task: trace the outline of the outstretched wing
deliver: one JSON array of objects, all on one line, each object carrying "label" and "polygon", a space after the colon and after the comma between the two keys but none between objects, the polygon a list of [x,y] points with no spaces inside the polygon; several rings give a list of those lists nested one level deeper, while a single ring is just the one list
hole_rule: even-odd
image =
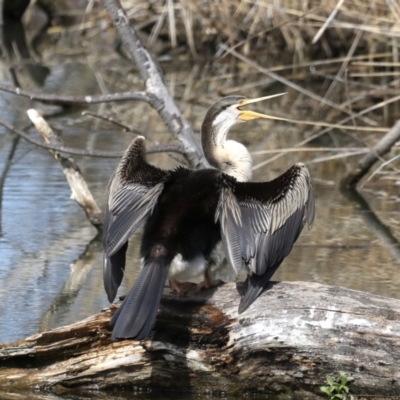
[{"label": "outstretched wing", "polygon": [[272,276],[283,260],[290,252],[306,222],[310,228],[314,219],[314,202],[309,173],[305,165],[300,163],[293,166],[283,174],[270,182],[248,183],[237,182],[230,188],[223,189],[220,196],[220,201],[216,216],[220,220],[222,240],[226,256],[233,267],[238,271],[244,259],[249,269],[249,275],[247,281],[247,291],[239,307],[239,312],[244,311],[260,294]]},{"label": "outstretched wing", "polygon": [[155,205],[163,189],[168,172],[155,167],[147,163],[146,158],[145,138],[137,137],[132,142],[124,154],[110,183],[103,234],[104,258],[103,283],[110,302],[114,300],[118,288],[122,280],[125,266],[125,255],[129,237],[143,224]]}]

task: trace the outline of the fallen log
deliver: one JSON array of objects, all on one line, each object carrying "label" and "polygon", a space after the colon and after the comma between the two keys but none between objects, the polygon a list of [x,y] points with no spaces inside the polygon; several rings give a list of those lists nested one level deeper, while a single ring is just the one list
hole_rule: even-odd
[{"label": "fallen log", "polygon": [[81,322],[37,334],[15,343],[0,345],[0,390],[15,391],[38,389],[56,393],[74,390],[86,391],[120,389],[140,390],[153,389],[188,390],[197,392],[220,391],[232,392],[294,393],[303,398],[312,398],[320,396],[319,386],[324,384],[326,374],[336,377],[341,370],[351,379],[350,389],[353,394],[388,396],[400,394],[400,300],[393,299],[339,287],[303,282],[276,282],[243,314],[237,315],[239,296],[236,284],[231,283],[191,296],[177,295],[166,288],[153,335],[145,341],[129,341],[111,342],[108,321],[117,307],[116,304]]}]

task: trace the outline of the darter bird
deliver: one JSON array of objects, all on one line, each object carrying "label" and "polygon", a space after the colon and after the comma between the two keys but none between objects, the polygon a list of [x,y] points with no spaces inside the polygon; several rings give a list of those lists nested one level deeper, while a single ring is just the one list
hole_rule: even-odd
[{"label": "darter bird", "polygon": [[244,263],[247,273],[246,290],[239,306],[239,313],[245,311],[260,295],[279,266],[291,250],[305,224],[311,227],[314,217],[314,203],[309,173],[304,164],[300,163],[294,165],[283,174],[269,182],[250,182],[252,174],[252,158],[246,147],[235,141],[226,139],[229,129],[237,123],[262,118],[281,119],[243,109],[246,105],[275,96],[251,99],[240,96],[230,96],[221,99],[211,106],[207,112],[201,128],[201,141],[204,155],[212,168],[196,170],[180,167],[173,170],[163,170],[146,162],[145,138],[139,136],[133,140],[120,162],[109,188],[109,196],[104,227],[104,284],[110,303],[114,300],[125,270],[125,256],[130,236],[144,223],[144,230],[141,245],[141,268],[138,278],[111,320],[113,340],[128,338],[143,339],[149,334],[154,324],[165,284],[168,278],[171,287],[178,289],[193,276],[204,272],[205,287],[209,284],[208,267],[217,261],[216,253],[221,243],[227,260],[237,273]]}]

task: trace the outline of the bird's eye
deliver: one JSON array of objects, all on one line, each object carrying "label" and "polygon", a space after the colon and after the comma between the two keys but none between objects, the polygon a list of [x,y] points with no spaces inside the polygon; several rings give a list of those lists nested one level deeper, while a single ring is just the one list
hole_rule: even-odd
[{"label": "bird's eye", "polygon": [[246,97],[245,99],[239,100],[236,107],[237,110],[242,111],[242,107],[246,106],[247,105],[249,100]]}]

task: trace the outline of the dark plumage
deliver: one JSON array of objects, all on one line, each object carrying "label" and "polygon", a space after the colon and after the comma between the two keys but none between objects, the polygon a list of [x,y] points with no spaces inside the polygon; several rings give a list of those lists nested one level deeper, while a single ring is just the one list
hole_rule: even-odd
[{"label": "dark plumage", "polygon": [[229,129],[234,123],[267,116],[249,111],[243,111],[241,107],[255,101],[236,96],[222,99],[211,107],[207,114],[202,127],[202,143],[206,158],[216,169],[206,169],[195,171],[180,167],[172,171],[164,171],[147,163],[144,137],[138,137],[130,145],[121,161],[110,186],[104,233],[104,284],[109,300],[113,301],[123,277],[128,239],[145,222],[141,247],[142,267],[139,276],[122,304],[111,320],[113,327],[112,339],[132,338],[141,339],[147,336],[153,327],[165,282],[169,278],[171,282],[190,280],[191,276],[206,272],[221,241],[226,257],[233,268],[238,272],[244,262],[248,272],[246,293],[239,306],[239,313],[243,311],[255,301],[285,257],[289,254],[304,225],[311,225],[314,217],[314,204],[308,170],[303,164],[297,164],[271,182],[250,183],[251,171],[251,158],[243,145],[225,139]]}]

